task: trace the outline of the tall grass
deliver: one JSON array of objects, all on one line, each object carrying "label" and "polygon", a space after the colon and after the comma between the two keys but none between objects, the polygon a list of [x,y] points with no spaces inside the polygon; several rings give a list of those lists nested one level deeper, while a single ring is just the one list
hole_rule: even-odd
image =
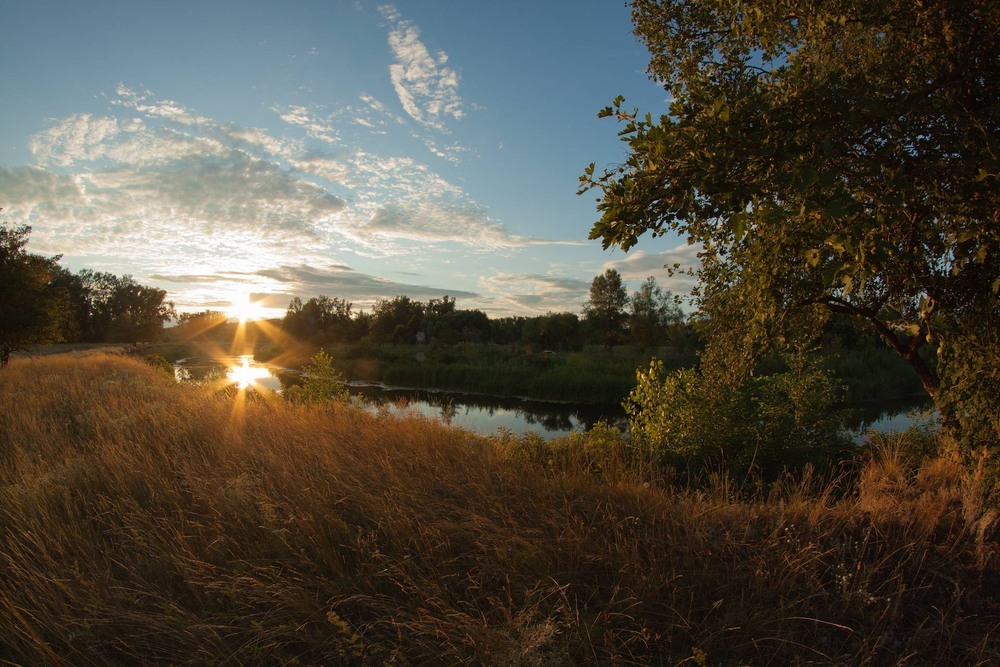
[{"label": "tall grass", "polygon": [[709,489],[684,490],[658,470],[635,465],[626,441],[606,428],[548,445],[529,438],[480,437],[421,419],[374,415],[339,404],[316,409],[258,396],[180,386],[135,359],[99,355],[15,360],[0,376],[0,663],[74,665],[474,664],[507,665],[641,664],[988,664],[1000,661],[996,526],[987,509],[975,506],[975,478],[947,459],[907,455],[905,443],[883,442],[847,483],[792,478],[763,494],[743,494],[722,477]]}]

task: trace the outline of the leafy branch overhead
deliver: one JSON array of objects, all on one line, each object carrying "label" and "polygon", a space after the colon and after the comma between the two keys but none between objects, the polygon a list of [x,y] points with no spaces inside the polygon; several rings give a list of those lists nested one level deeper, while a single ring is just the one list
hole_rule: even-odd
[{"label": "leafy branch overhead", "polygon": [[634,30],[651,52],[649,73],[670,95],[669,110],[658,117],[628,108],[620,95],[598,115],[616,119],[628,151],[626,162],[598,173],[592,163],[581,177],[581,192],[597,189],[600,216],[589,236],[628,251],[645,234],[678,233],[701,248],[699,306],[736,357],[752,358],[760,349],[808,324],[811,332],[824,313],[842,313],[877,333],[914,367],[928,393],[943,407],[949,403],[941,393],[967,380],[949,376],[949,364],[937,362],[963,355],[959,347],[1000,328],[1000,102],[1000,4],[989,0],[924,3],[899,0],[850,2],[686,0],[632,0]]}]

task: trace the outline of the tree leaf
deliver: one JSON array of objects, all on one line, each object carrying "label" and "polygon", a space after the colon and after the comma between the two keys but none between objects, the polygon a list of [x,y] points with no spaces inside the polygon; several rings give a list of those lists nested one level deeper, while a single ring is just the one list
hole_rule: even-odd
[{"label": "tree leaf", "polygon": [[835,219],[848,217],[857,213],[862,209],[861,205],[853,199],[850,195],[842,194],[830,200],[824,208],[824,212],[827,216]]}]

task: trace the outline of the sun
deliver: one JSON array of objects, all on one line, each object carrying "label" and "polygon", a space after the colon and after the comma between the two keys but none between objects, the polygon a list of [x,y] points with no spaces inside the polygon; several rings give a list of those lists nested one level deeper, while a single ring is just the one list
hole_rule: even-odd
[{"label": "sun", "polygon": [[241,324],[249,321],[260,319],[263,315],[263,311],[260,305],[251,301],[250,293],[243,292],[233,299],[230,309],[230,317],[238,319]]}]

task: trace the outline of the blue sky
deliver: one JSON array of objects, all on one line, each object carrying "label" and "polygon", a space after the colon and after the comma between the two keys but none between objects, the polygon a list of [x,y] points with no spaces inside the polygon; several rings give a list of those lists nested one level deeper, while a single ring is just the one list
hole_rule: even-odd
[{"label": "blue sky", "polygon": [[586,236],[597,215],[593,193],[577,196],[578,177],[589,162],[611,166],[625,157],[614,121],[596,119],[597,112],[619,94],[644,111],[664,112],[666,94],[644,74],[649,55],[632,34],[628,8],[612,0],[525,2],[432,1],[389,4],[347,1],[57,2],[6,3],[0,14],[0,88],[5,91],[0,132],[0,205],[6,222],[32,225],[31,252],[63,255],[62,265],[125,274],[166,289],[179,310],[224,309],[243,292],[279,315],[294,295],[344,297],[363,310],[379,299],[405,294],[420,301],[452,294],[461,308],[480,308],[495,317],[582,310],[592,277],[613,266],[635,287],[649,274],[678,293],[690,285],[665,275],[664,264],[691,262],[693,250],[678,238],[645,239],[630,253],[604,251]]}]

